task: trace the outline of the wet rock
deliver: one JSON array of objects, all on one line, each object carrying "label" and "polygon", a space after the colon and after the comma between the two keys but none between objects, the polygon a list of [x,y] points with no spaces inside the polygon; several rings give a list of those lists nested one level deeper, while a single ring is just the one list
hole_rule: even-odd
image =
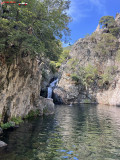
[{"label": "wet rock", "polygon": [[5,142],[1,141],[0,142],[0,148],[3,147],[7,146],[7,144]]},{"label": "wet rock", "polygon": [[40,105],[40,109],[42,104],[43,108],[43,114],[45,115],[49,115],[54,114],[54,106],[53,99],[47,98],[42,98]]},{"label": "wet rock", "polygon": [[53,99],[55,104],[63,104],[67,101],[65,101],[66,97],[66,93],[59,88],[55,88],[53,92]]},{"label": "wet rock", "polygon": [[2,128],[1,127],[0,130],[0,136],[3,132]]}]

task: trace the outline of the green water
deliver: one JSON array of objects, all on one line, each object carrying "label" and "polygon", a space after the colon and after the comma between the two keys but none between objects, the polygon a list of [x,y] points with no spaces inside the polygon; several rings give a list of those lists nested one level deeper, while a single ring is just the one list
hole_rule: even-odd
[{"label": "green water", "polygon": [[99,106],[91,105],[84,105],[66,106],[62,105],[60,106],[56,106],[55,116],[44,117],[42,118],[37,118],[33,120],[27,121],[18,128],[4,132],[4,135],[0,139],[4,141],[8,144],[7,148],[0,150],[0,160],[67,160],[120,160],[120,107],[97,105]]}]

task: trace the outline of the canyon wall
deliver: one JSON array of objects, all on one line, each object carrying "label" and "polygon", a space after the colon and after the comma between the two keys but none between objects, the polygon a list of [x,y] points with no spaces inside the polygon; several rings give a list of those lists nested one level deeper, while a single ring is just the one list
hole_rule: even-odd
[{"label": "canyon wall", "polygon": [[[70,53],[70,57],[67,61],[62,67],[61,65],[60,71],[61,77],[59,77],[59,82],[57,86],[58,87],[54,89],[54,101],[57,103],[71,104],[74,103],[95,103],[111,105],[120,105],[120,43],[119,38],[120,34],[119,33],[116,37],[109,33],[109,30],[106,28],[102,29],[101,30],[99,25],[96,31],[91,35],[80,39],[74,44]],[[120,26],[120,14],[117,14],[116,18],[115,20],[119,28]]]},{"label": "canyon wall", "polygon": [[[24,117],[31,111],[38,111],[40,115],[45,114],[52,114],[54,111],[54,105],[52,101],[47,99],[40,96],[40,94],[42,87],[42,85],[44,89],[48,84],[49,86],[50,78],[53,76],[49,68],[46,68],[46,65],[42,59],[36,58],[33,59],[28,56],[29,57],[19,58],[18,59],[14,64],[8,65],[2,61],[1,60],[0,71],[0,121],[4,123],[8,122],[12,117]],[[46,83],[44,81],[45,81],[43,77],[43,71],[44,69],[47,73],[49,78],[47,78]],[[44,85],[43,82],[45,83]]]}]

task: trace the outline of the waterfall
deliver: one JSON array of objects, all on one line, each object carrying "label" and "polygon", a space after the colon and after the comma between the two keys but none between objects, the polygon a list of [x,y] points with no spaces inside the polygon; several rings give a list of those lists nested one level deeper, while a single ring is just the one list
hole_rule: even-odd
[{"label": "waterfall", "polygon": [[51,98],[52,96],[52,91],[53,89],[56,85],[58,81],[58,79],[54,80],[51,84],[50,82],[50,86],[48,88],[48,94],[47,98]]}]

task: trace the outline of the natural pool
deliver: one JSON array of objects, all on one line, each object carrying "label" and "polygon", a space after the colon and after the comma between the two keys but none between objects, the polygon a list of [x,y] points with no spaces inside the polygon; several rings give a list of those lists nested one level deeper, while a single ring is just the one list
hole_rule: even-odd
[{"label": "natural pool", "polygon": [[27,121],[18,128],[4,132],[4,135],[0,139],[6,142],[9,145],[5,149],[0,151],[0,160],[66,160],[120,160],[120,109],[119,107],[99,105],[79,105],[69,106],[61,105],[56,107],[55,115],[47,117],[39,118],[32,120]]}]

